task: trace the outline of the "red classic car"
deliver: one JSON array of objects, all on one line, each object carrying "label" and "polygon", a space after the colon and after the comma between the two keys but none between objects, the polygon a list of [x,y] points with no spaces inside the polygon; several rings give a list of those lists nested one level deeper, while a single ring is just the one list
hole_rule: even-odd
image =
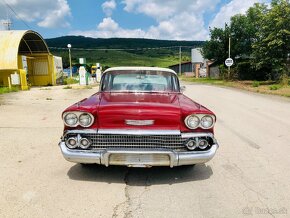
[{"label": "red classic car", "polygon": [[144,67],[115,67],[107,70],[103,73],[100,85],[99,92],[67,108],[62,115],[64,123],[64,132],[59,144],[63,155],[66,160],[73,162],[86,164],[91,163],[101,164],[106,166],[113,165],[125,165],[131,167],[169,166],[192,165],[209,161],[215,154],[219,146],[214,136],[214,126],[216,119],[215,115],[211,111],[182,94],[178,78],[175,72],[166,68]]}]

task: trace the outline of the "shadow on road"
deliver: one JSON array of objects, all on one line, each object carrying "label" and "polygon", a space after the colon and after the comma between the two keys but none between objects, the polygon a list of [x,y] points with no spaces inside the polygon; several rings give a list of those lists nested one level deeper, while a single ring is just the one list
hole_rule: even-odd
[{"label": "shadow on road", "polygon": [[107,167],[99,165],[92,165],[84,166],[77,164],[70,168],[67,174],[71,180],[77,180],[95,182],[118,183],[123,183],[132,186],[142,186],[164,184],[172,184],[195,181],[208,179],[214,173],[209,165],[201,164],[194,166],[182,166],[173,168],[165,167],[139,168],[130,168],[119,166],[113,166]]}]

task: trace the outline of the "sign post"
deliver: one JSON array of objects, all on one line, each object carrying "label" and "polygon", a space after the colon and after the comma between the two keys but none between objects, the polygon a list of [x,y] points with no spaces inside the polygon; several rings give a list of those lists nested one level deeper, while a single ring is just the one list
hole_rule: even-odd
[{"label": "sign post", "polygon": [[225,65],[228,66],[228,80],[230,76],[230,68],[233,64],[234,62],[232,58],[227,58],[225,61]]}]

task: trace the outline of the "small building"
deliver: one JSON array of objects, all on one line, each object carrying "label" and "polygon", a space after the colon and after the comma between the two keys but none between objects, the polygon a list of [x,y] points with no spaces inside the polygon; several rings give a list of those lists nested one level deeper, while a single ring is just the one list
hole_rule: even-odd
[{"label": "small building", "polygon": [[14,30],[12,31],[0,31],[0,86],[8,86],[12,77],[18,76],[19,85],[23,91],[27,89],[29,85],[35,86],[56,85],[56,69],[54,65],[54,57],[50,52],[48,47],[41,35],[36,32],[29,30]]},{"label": "small building", "polygon": [[[181,74],[192,74],[193,72],[193,65],[190,61],[188,62],[181,63]],[[179,73],[179,64],[177,64],[169,66],[169,68],[173,70],[177,73]]]}]

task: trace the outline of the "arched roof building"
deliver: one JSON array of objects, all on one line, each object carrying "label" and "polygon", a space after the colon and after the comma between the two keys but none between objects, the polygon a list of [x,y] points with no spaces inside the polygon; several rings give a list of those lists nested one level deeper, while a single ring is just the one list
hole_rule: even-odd
[{"label": "arched roof building", "polygon": [[15,30],[11,31],[0,31],[0,86],[7,86],[9,82],[8,79],[12,74],[18,74],[20,81],[22,89],[26,89],[28,84],[35,85],[54,85],[55,83],[54,61],[52,54],[51,54],[47,45],[41,35],[34,31],[30,30]]}]

